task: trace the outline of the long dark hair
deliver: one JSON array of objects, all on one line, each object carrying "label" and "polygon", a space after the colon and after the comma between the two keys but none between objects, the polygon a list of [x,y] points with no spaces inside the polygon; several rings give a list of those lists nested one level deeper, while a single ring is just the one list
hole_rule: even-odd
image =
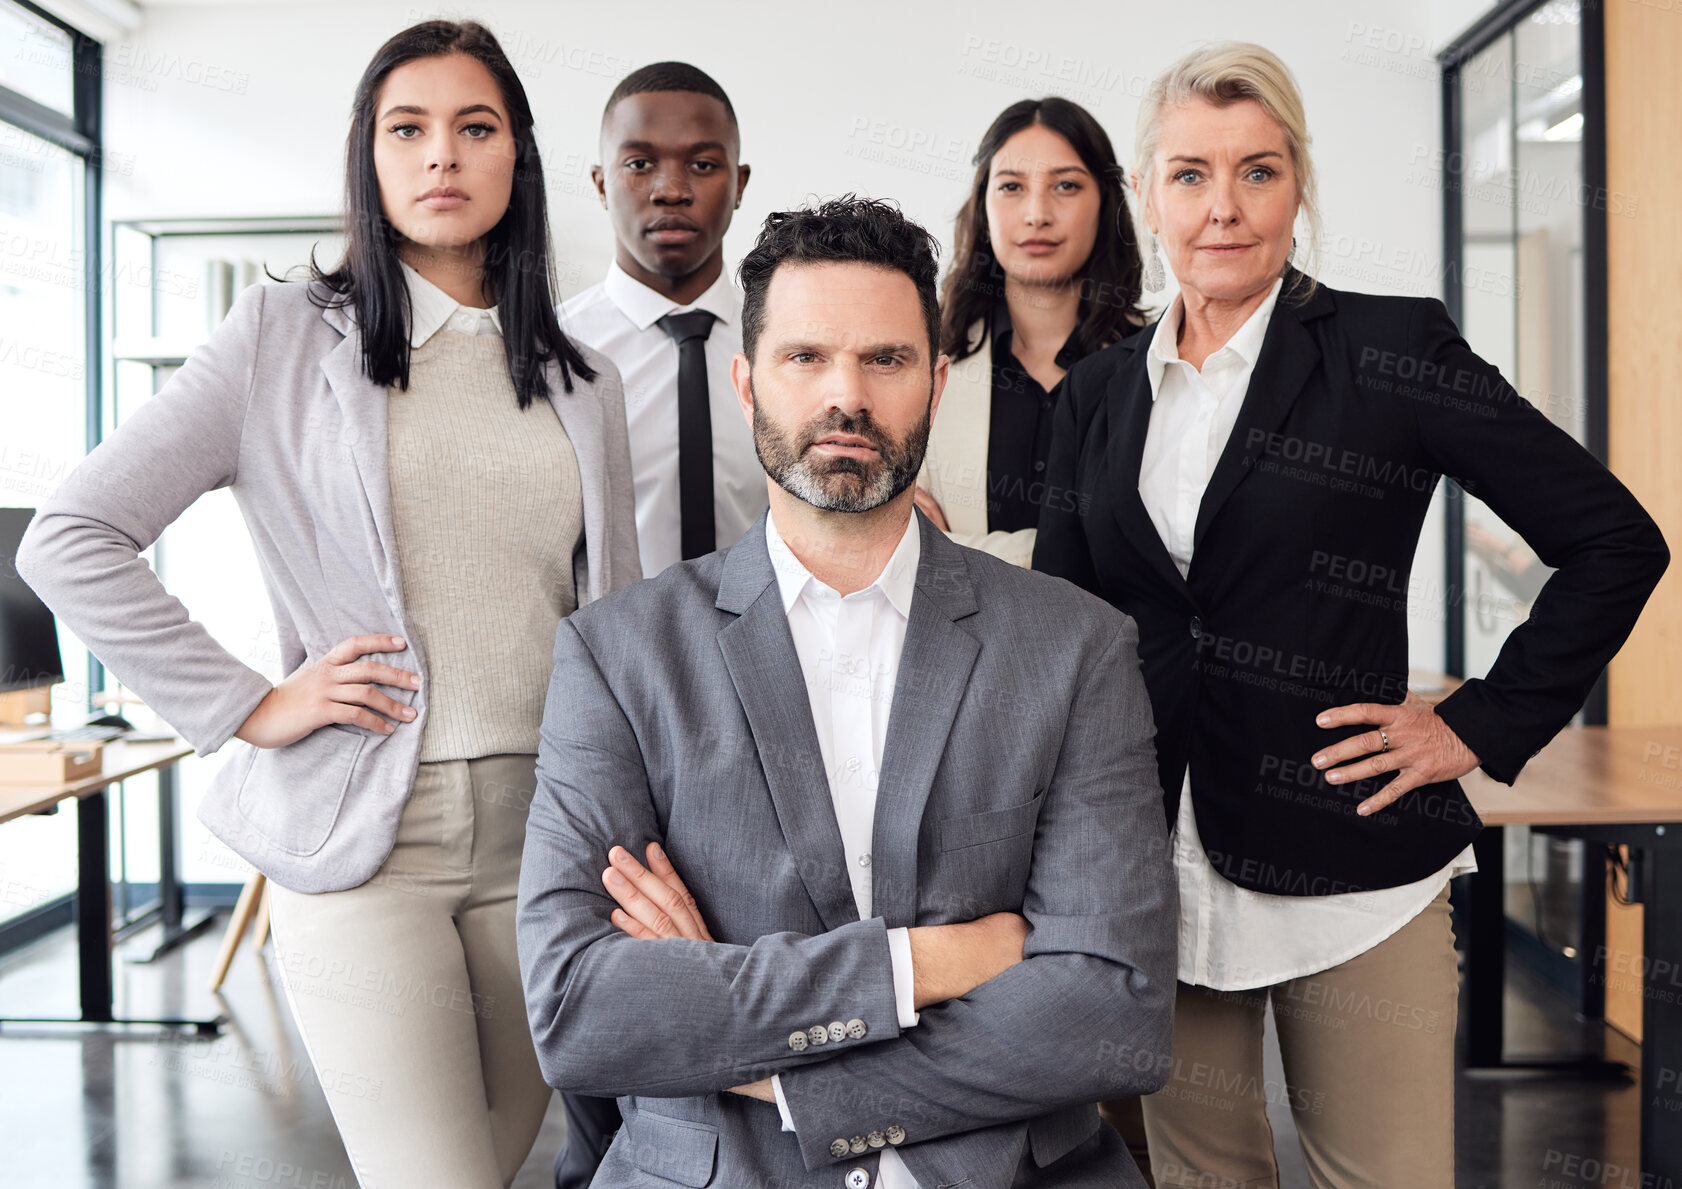
[{"label": "long dark hair", "polygon": [[[992,160],[1004,143],[1024,128],[1041,124],[1067,140],[1093,178],[1100,191],[1099,225],[1093,249],[1080,272],[1081,300],[1075,335],[1082,354],[1114,343],[1143,323],[1141,265],[1134,229],[1128,212],[1123,172],[1105,130],[1084,107],[1060,97],[1021,100],[1006,108],[987,129],[974,159],[976,173],[967,199],[956,218],[952,267],[945,278],[942,296],[941,350],[955,362],[973,353],[985,340],[995,303],[1004,300],[1005,278],[992,248],[986,213],[986,193]],[[978,320],[983,321],[983,338],[971,343],[968,330]]]},{"label": "long dark hair", "polygon": [[517,153],[508,210],[486,236],[484,287],[497,303],[509,372],[522,410],[550,391],[542,366],[558,360],[564,391],[571,393],[573,373],[588,382],[596,374],[561,330],[555,310],[545,189],[532,112],[522,84],[494,36],[479,23],[432,20],[404,29],[379,48],[357,86],[346,152],[346,247],[340,264],[326,273],[311,258],[310,277],[328,292],[317,304],[351,308],[362,334],[363,370],[374,383],[406,389],[409,381],[411,307],[400,265],[400,234],[384,215],[373,152],[379,94],[389,73],[411,60],[461,53],[485,65],[499,87]]}]

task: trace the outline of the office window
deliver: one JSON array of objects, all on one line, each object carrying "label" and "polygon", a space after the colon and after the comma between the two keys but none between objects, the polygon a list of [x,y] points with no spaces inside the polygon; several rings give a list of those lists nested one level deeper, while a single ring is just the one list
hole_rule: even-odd
[{"label": "office window", "polygon": [[66,117],[74,117],[74,39],[68,31],[20,5],[0,0],[0,65],[0,87],[44,106]]},{"label": "office window", "polygon": [[[98,244],[89,232],[98,203],[97,142],[89,134],[97,109],[97,47],[29,9],[0,0],[0,426],[0,506],[36,508],[84,456],[89,442],[89,397],[97,382]],[[22,818],[0,827],[0,926],[41,910],[72,890],[76,873],[75,813],[61,812],[54,816]],[[87,652],[71,634],[60,631],[59,644],[67,681],[54,689],[54,715],[76,722],[88,707],[90,666]]]},{"label": "office window", "polygon": [[[1449,265],[1445,299],[1472,348],[1498,367],[1524,398],[1598,456],[1605,458],[1605,195],[1599,7],[1574,0],[1548,0],[1528,5],[1508,5],[1443,56],[1445,252]],[[1509,526],[1481,501],[1454,488],[1448,503],[1448,669],[1473,677],[1486,673],[1512,629],[1523,622],[1550,571]],[[1578,961],[1583,921],[1579,914],[1581,879],[1598,875],[1598,853],[1585,856],[1581,842],[1553,839],[1511,826],[1506,832],[1507,911],[1537,953],[1539,965],[1563,984],[1571,977],[1560,963]],[[1588,722],[1604,721],[1604,694],[1597,692],[1583,712]]]}]

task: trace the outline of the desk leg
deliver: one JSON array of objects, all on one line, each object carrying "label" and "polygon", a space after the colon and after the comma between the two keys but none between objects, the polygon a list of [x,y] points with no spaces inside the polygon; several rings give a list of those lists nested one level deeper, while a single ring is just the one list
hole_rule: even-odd
[{"label": "desk leg", "polygon": [[1478,870],[1473,876],[1465,970],[1466,1016],[1462,1022],[1466,1036],[1466,1071],[1470,1076],[1498,1078],[1579,1078],[1627,1083],[1632,1079],[1628,1067],[1593,1053],[1559,1057],[1507,1057],[1504,1050],[1504,1007],[1506,920],[1504,904],[1504,830],[1486,827],[1474,842]]},{"label": "desk leg", "polygon": [[179,827],[177,785],[178,765],[172,764],[158,771],[158,780],[160,869],[159,874],[159,896],[162,920],[166,933],[180,930],[183,916],[184,896],[178,869]]},{"label": "desk leg", "polygon": [[77,800],[78,853],[78,883],[75,901],[78,948],[81,1020],[92,1023],[107,1023],[113,1020],[112,913],[110,900],[108,799],[104,790]]},{"label": "desk leg", "polygon": [[180,836],[177,766],[172,764],[158,771],[159,868],[158,903],[154,909],[140,915],[123,934],[145,926],[155,917],[162,926],[160,941],[149,951],[131,956],[129,962],[140,964],[153,962],[210,927],[215,919],[214,911],[204,912],[193,922],[184,924],[185,909],[184,892],[179,873],[178,856]]},{"label": "desk leg", "polygon": [[1473,842],[1478,869],[1473,875],[1468,916],[1468,938],[1465,952],[1466,1016],[1464,1023],[1468,1069],[1497,1069],[1503,1066],[1504,1041],[1505,923],[1504,898],[1504,830],[1500,827],[1485,827]]},{"label": "desk leg", "polygon": [[1658,1186],[1682,1184],[1682,966],[1682,919],[1682,857],[1675,850],[1651,848],[1646,851],[1647,869],[1644,892],[1644,988],[1641,1075],[1641,1184]]},{"label": "desk leg", "polygon": [[110,889],[108,798],[104,790],[81,796],[77,802],[78,858],[78,884],[75,898],[79,978],[80,1012],[77,1018],[31,1016],[0,1018],[0,1025],[91,1026],[95,1028],[135,1026],[170,1029],[190,1028],[202,1036],[215,1036],[228,1018],[222,1014],[206,1018],[165,1017],[117,1018],[114,1014],[113,972],[113,917]]},{"label": "desk leg", "polygon": [[1582,839],[1579,892],[1579,1011],[1588,1020],[1605,1020],[1606,952],[1606,904],[1608,881],[1608,864],[1604,846],[1590,839]]}]

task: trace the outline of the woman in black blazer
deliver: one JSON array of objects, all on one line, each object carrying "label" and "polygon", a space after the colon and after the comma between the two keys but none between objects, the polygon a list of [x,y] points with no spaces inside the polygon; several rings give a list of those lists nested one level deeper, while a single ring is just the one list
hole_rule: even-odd
[{"label": "woman in black blazer", "polygon": [[[1659,530],[1620,482],[1467,347],[1440,301],[1335,292],[1290,266],[1299,213],[1319,240],[1302,106],[1287,68],[1261,46],[1228,44],[1194,52],[1158,79],[1142,106],[1135,181],[1150,228],[1146,286],[1161,289],[1161,251],[1182,289],[1161,322],[1075,366],[1054,429],[1047,480],[1053,492],[1040,522],[1033,566],[1071,579],[1134,617],[1158,729],[1158,755],[1181,893],[1181,954],[1172,1081],[1144,1106],[1157,1184],[1268,1184],[1276,1174],[1260,1066],[1263,1017],[1271,1002],[1303,1150],[1315,1185],[1452,1185],[1452,1073],[1456,970],[1445,905],[1448,877],[1474,867],[1469,845],[1481,824],[1455,779],[1478,766],[1505,783],[1570,719],[1629,632],[1669,558]],[[1484,678],[1471,680],[1433,709],[1408,692],[1407,579],[1431,494],[1444,474],[1490,505],[1555,572]],[[1226,1091],[1210,1094],[1197,1069],[1222,1071]]]}]

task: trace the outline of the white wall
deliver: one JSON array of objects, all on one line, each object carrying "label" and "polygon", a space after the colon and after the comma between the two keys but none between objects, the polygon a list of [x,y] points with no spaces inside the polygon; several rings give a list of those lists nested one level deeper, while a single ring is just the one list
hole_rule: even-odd
[{"label": "white wall", "polygon": [[1442,50],[1496,6],[1491,0],[1429,0],[1428,12],[1434,50]]},{"label": "white wall", "polygon": [[[738,109],[753,179],[726,245],[732,263],[745,250],[767,211],[844,190],[892,197],[948,241],[978,138],[1001,107],[1023,96],[1059,92],[1086,104],[1106,126],[1128,164],[1138,97],[1149,78],[1181,52],[1207,39],[1236,38],[1264,42],[1288,60],[1302,85],[1314,138],[1326,232],[1319,275],[1331,285],[1372,291],[1441,294],[1440,195],[1432,162],[1440,143],[1435,50],[1475,16],[1478,0],[1304,0],[1266,5],[1247,0],[1210,0],[1193,10],[1177,5],[1054,4],[1033,6],[987,0],[940,6],[861,0],[844,8],[752,2],[719,5],[711,21],[694,4],[574,5],[490,0],[444,9],[401,3],[152,3],[136,33],[107,49],[107,214],[113,216],[331,213],[340,205],[343,141],[354,82],[380,41],[407,24],[430,15],[480,18],[496,32],[522,75],[538,116],[563,297],[599,279],[612,254],[608,223],[588,186],[601,107],[615,81],[634,66],[668,57],[693,61],[720,79]],[[1437,668],[1442,653],[1440,615],[1418,616],[1412,646],[1416,664]],[[1435,516],[1419,551],[1419,589],[1441,589],[1440,540]]]}]

